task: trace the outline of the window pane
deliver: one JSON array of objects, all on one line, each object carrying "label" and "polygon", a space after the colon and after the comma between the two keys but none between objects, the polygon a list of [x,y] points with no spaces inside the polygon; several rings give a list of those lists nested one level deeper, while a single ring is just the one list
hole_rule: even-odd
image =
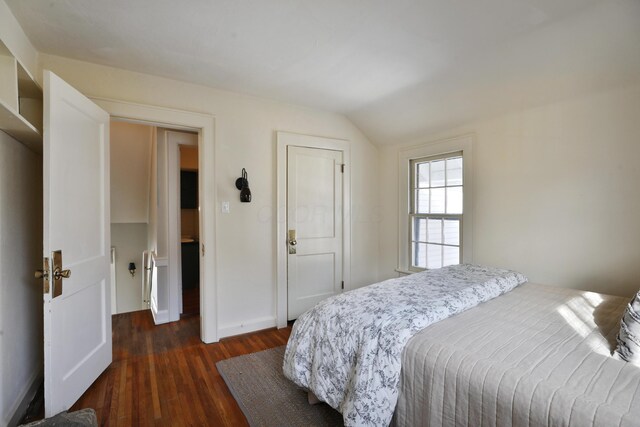
[{"label": "window pane", "polygon": [[417,163],[417,171],[416,173],[417,177],[416,182],[418,187],[422,188],[429,187],[429,162],[423,163]]},{"label": "window pane", "polygon": [[438,268],[442,267],[442,250],[443,246],[439,245],[429,244],[427,246],[427,268]]},{"label": "window pane", "polygon": [[463,191],[462,187],[446,187],[447,194],[446,207],[446,212],[452,214],[459,214],[463,213]]},{"label": "window pane", "polygon": [[418,241],[427,242],[427,218],[414,218],[414,241]]},{"label": "window pane", "polygon": [[460,243],[459,235],[460,235],[460,220],[444,220],[444,228],[443,226],[444,234],[444,244],[459,245]]},{"label": "window pane", "polygon": [[430,173],[431,183],[431,187],[443,187],[445,184],[445,160],[439,160],[431,162],[431,169]]},{"label": "window pane", "polygon": [[412,203],[409,221],[411,229],[409,246],[410,258],[409,267],[426,268],[431,269],[460,263],[462,254],[461,239],[462,216],[464,208],[463,199],[464,195],[463,186],[464,162],[461,153],[457,152],[447,159],[443,156],[433,157],[427,157],[411,161],[412,184],[411,193]]},{"label": "window pane", "polygon": [[444,253],[443,266],[459,264],[459,254],[460,252],[459,247],[443,246],[444,250]]},{"label": "window pane", "polygon": [[447,186],[463,185],[462,176],[462,164],[462,158],[455,158],[453,159],[447,159],[446,163],[446,167],[447,175],[446,173],[447,181]]},{"label": "window pane", "polygon": [[429,213],[429,199],[430,189],[422,189],[420,190],[416,190],[416,213]]},{"label": "window pane", "polygon": [[431,189],[431,209],[429,213],[445,213],[445,187],[439,188]]},{"label": "window pane", "polygon": [[442,220],[438,219],[428,219],[428,240],[426,240],[430,243],[442,243]]},{"label": "window pane", "polygon": [[413,246],[414,250],[413,257],[413,264],[415,267],[426,268],[427,266],[427,245],[423,243],[415,243]]}]

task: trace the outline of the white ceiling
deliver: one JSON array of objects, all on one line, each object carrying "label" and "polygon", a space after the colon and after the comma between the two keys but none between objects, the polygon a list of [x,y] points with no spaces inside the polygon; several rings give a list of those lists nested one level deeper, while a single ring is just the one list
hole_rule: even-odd
[{"label": "white ceiling", "polygon": [[347,115],[373,142],[381,144],[408,141],[468,120],[544,103],[593,90],[600,90],[640,80],[640,2],[636,0],[318,0],[108,0],[6,0],[9,6],[38,51],[343,113]]}]

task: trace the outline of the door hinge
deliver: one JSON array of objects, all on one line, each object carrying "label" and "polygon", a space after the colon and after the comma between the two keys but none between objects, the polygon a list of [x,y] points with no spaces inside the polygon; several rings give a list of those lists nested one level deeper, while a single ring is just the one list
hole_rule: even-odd
[{"label": "door hinge", "polygon": [[344,290],[344,281],[342,281],[341,284],[341,289]]},{"label": "door hinge", "polygon": [[202,255],[200,256],[204,257],[205,255],[205,246],[203,243],[201,246],[201,249]]},{"label": "door hinge", "polygon": [[345,164],[341,164],[341,173],[344,173]]}]

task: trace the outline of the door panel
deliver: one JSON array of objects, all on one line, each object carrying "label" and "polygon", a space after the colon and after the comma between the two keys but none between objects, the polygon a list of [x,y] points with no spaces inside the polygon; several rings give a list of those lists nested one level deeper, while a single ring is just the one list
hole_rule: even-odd
[{"label": "door panel", "polygon": [[[105,175],[102,164],[104,157],[101,152],[104,148],[101,143],[95,144],[88,143],[88,141],[100,141],[100,126],[96,127],[95,119],[82,111],[68,99],[63,99],[56,105],[55,118],[66,121],[73,117],[73,123],[61,123],[60,129],[54,130],[52,137],[64,138],[64,142],[60,141],[49,151],[49,162],[62,170],[54,168],[49,178],[51,190],[64,189],[64,200],[59,200],[57,194],[50,211],[50,222],[56,226],[50,228],[50,241],[60,246],[56,249],[64,248],[65,262],[71,264],[89,257],[99,257],[104,255],[104,238],[103,233],[104,215],[102,204],[92,204],[86,202],[98,199],[105,199],[103,179]],[[80,182],[77,177],[83,177]],[[73,214],[82,212],[82,215]]]},{"label": "door panel", "polygon": [[[101,308],[104,304],[104,295],[105,287],[104,280],[88,286],[73,296],[74,303],[78,304],[78,309],[64,312],[60,323],[60,329],[62,336],[62,342],[74,342],[74,347],[72,352],[67,353],[59,352],[54,355],[60,358],[53,361],[58,362],[60,367],[63,378],[73,375],[76,370],[81,369],[86,357],[101,349],[106,337],[104,329],[98,334],[88,333],[87,329],[93,324],[100,323],[103,314]],[[74,337],[81,333],[85,339],[75,342]]]},{"label": "door panel", "polygon": [[304,282],[304,293],[296,297],[301,299],[331,296],[335,291],[336,262],[334,253],[327,254],[297,255],[296,260],[297,267],[296,272],[297,276],[296,279],[298,283]]},{"label": "door panel", "polygon": [[44,296],[45,401],[45,415],[51,416],[70,407],[110,363],[112,358],[110,292],[108,287],[110,280],[109,168],[109,115],[50,71],[44,70],[44,85],[44,257],[49,257],[53,251],[62,250],[62,268],[71,270],[70,277],[62,279],[62,291],[60,295],[54,294],[54,285]]},{"label": "door panel", "polygon": [[296,204],[296,208],[291,210],[293,227],[299,236],[305,239],[326,238],[332,238],[336,237],[335,222],[335,197],[337,196],[335,187],[336,159],[332,156],[323,157],[318,154],[326,154],[316,149],[304,149],[315,151],[305,152],[294,147],[294,157],[295,169],[293,177],[294,181],[291,190],[295,192],[291,200]]},{"label": "door panel", "polygon": [[289,146],[287,150],[287,229],[296,231],[295,245],[289,245],[295,249],[295,253],[289,253],[287,262],[288,278],[288,320],[294,319],[320,301],[341,291],[343,260],[342,206],[343,202],[342,177],[341,169],[343,157],[342,151],[302,147]]}]

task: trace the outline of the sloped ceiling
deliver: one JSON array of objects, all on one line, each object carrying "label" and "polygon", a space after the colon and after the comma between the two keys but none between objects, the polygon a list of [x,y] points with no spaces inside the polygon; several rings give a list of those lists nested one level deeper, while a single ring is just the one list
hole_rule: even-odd
[{"label": "sloped ceiling", "polygon": [[469,120],[611,87],[640,82],[640,2],[636,0],[395,0],[196,0],[188,1],[162,0],[6,0],[9,6],[38,51],[342,113],[351,119],[375,144],[403,143]]}]

